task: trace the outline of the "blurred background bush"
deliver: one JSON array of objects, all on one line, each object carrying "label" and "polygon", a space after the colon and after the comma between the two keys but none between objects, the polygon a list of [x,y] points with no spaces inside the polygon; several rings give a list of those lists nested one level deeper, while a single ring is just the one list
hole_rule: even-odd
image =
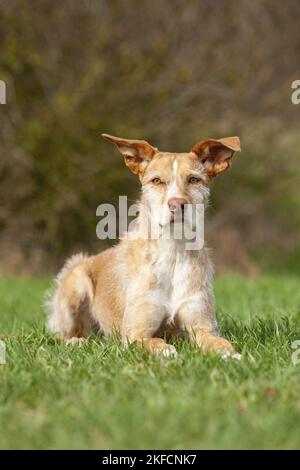
[{"label": "blurred background bush", "polygon": [[240,135],[243,152],[236,156],[231,170],[215,180],[206,221],[206,238],[213,249],[217,272],[232,270],[248,275],[271,271],[300,272],[300,244],[299,125],[300,107],[291,103],[291,82],[300,78],[299,0],[274,1],[270,0],[239,1],[231,0],[115,0],[65,1],[39,0],[0,1],[0,79],[7,83],[7,105],[0,105],[1,120],[0,171],[0,271],[10,274],[45,274],[54,271],[70,253],[80,250],[90,252],[104,249],[105,243],[96,238],[96,207],[103,202],[117,202],[119,194],[128,194],[133,201],[138,196],[139,182],[125,167],[117,151],[101,139],[100,132],[107,132],[129,138],[143,138],[163,150],[188,151],[194,143],[203,138]]}]

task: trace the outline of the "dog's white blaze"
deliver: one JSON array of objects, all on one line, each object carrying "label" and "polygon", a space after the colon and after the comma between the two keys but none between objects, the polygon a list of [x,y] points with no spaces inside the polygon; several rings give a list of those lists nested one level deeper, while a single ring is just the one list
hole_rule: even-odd
[{"label": "dog's white blaze", "polygon": [[170,198],[175,197],[180,197],[180,191],[176,182],[178,170],[178,162],[175,160],[174,159],[173,166],[172,179],[169,186],[167,193],[167,202]]},{"label": "dog's white blaze", "polygon": [[173,175],[174,179],[176,179],[178,167],[178,164],[176,160],[174,160],[173,165]]},{"label": "dog's white blaze", "polygon": [[169,223],[170,219],[170,211],[168,206],[168,202],[171,198],[176,197],[180,197],[180,190],[176,182],[178,171],[178,162],[174,159],[172,166],[172,175],[171,180],[169,183],[168,187],[163,204],[160,210],[160,223],[163,225]]}]

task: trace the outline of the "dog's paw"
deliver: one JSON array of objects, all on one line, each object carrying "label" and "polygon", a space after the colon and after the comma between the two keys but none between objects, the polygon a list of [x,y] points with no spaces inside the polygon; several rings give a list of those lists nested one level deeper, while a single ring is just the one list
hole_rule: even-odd
[{"label": "dog's paw", "polygon": [[231,359],[240,360],[242,359],[242,355],[236,352],[232,353],[233,352],[226,352],[222,354],[221,358],[224,360]]},{"label": "dog's paw", "polygon": [[85,338],[80,337],[73,337],[71,338],[66,340],[65,343],[68,345],[81,347],[85,340]]},{"label": "dog's paw", "polygon": [[163,357],[168,358],[173,358],[177,357],[178,354],[175,347],[172,345],[167,345],[158,351],[159,355],[160,353]]},{"label": "dog's paw", "polygon": [[230,358],[237,360],[241,360],[241,354],[237,353],[231,343],[227,340],[221,337],[217,337],[209,335],[202,337],[200,345],[206,352],[212,352],[220,355],[223,360]]}]

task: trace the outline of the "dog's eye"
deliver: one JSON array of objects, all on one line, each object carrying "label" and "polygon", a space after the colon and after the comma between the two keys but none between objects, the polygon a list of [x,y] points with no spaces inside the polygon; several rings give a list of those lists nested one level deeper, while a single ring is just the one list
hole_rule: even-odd
[{"label": "dog's eye", "polygon": [[201,181],[200,178],[199,178],[195,176],[191,176],[188,178],[188,182],[192,184],[195,184],[200,182]]},{"label": "dog's eye", "polygon": [[157,178],[153,178],[152,181],[153,184],[158,185],[162,183],[160,182],[162,182],[160,178],[156,177]]}]

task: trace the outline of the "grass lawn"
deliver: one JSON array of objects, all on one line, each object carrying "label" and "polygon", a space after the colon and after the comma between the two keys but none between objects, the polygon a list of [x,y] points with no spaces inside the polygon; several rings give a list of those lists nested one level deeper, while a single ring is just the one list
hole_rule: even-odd
[{"label": "grass lawn", "polygon": [[5,449],[26,448],[52,449],[57,448],[99,448],[124,449],[155,448],[160,449],[201,448],[300,448],[300,365],[293,365],[291,360],[293,340],[300,339],[300,282],[298,278],[280,277],[264,277],[252,280],[231,276],[216,279],[215,283],[220,327],[223,335],[232,341],[244,357],[241,361],[222,361],[218,357],[205,355],[184,341],[177,344],[179,358],[168,360],[153,358],[132,348],[126,352],[117,340],[93,338],[81,348],[67,346],[55,340],[45,329],[45,312],[41,306],[45,290],[49,287],[49,281],[42,279],[0,279],[0,331],[9,335],[5,337],[7,365],[0,365],[0,447]]}]

